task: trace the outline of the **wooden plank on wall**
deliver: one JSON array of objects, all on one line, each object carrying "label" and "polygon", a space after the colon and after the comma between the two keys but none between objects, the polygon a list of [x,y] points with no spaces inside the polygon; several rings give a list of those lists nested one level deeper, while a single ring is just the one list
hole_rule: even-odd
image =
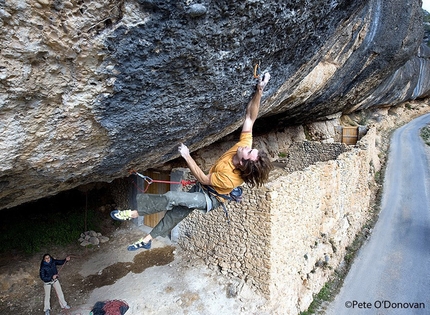
[{"label": "wooden plank on wall", "polygon": [[354,126],[355,127],[343,127],[342,130],[342,143],[344,143],[350,145],[354,145],[357,143],[358,139],[358,127]]},{"label": "wooden plank on wall", "polygon": [[[146,193],[157,194],[163,194],[170,190],[170,184],[158,183],[154,182],[147,189]],[[165,211],[161,212],[144,216],[144,225],[151,227],[155,227],[162,218],[164,217]],[[157,180],[162,180],[169,181],[170,177],[169,173],[165,172],[151,171],[147,171],[142,174],[148,176],[152,179]]]}]

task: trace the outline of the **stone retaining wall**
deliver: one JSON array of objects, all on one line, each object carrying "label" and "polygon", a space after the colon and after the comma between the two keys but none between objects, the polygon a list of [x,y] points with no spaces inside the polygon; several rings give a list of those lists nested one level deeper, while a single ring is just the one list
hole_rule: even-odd
[{"label": "stone retaining wall", "polygon": [[[339,144],[321,152],[337,152],[332,160],[316,163],[302,170],[293,172],[279,167],[272,173],[270,182],[262,188],[251,190],[245,188],[244,201],[240,204],[228,204],[230,223],[226,222],[222,209],[217,209],[205,216],[195,210],[179,227],[180,233],[179,242],[182,247],[205,260],[209,267],[219,269],[221,273],[241,279],[266,297],[274,314],[296,314],[306,309],[312,301],[313,294],[318,293],[333,271],[342,260],[346,252],[345,247],[350,244],[367,219],[372,195],[371,187],[375,184],[374,176],[379,163],[375,146],[375,130],[373,127],[357,144],[345,152],[341,153]],[[302,150],[305,155],[301,158],[296,156],[294,160],[312,160],[312,153]]]},{"label": "stone retaining wall", "polygon": [[291,145],[288,149],[288,153],[285,153],[285,157],[280,156],[279,162],[285,164],[284,168],[288,171],[291,172],[302,170],[309,166],[317,163],[336,159],[340,154],[349,150],[350,148],[348,145],[340,143],[333,143],[329,144],[312,141],[302,141],[304,142],[295,143]]}]

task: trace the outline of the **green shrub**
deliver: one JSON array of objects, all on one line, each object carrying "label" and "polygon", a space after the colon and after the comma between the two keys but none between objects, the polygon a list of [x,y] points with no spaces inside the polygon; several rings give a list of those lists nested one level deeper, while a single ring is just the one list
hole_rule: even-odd
[{"label": "green shrub", "polygon": [[423,140],[426,144],[430,146],[430,127],[428,126],[421,128],[421,130],[420,135]]},{"label": "green shrub", "polygon": [[95,211],[88,211],[86,219],[85,211],[74,211],[66,213],[40,213],[35,215],[10,218],[6,224],[2,223],[2,233],[0,233],[0,253],[12,251],[23,252],[27,254],[33,254],[38,252],[45,248],[56,245],[63,246],[77,242],[81,233],[85,231],[85,224],[88,230],[98,230],[98,223],[101,221],[96,219]]}]

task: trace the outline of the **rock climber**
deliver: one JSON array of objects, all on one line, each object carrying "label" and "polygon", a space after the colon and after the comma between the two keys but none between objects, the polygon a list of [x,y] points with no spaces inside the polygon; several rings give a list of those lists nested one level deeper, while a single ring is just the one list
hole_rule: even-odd
[{"label": "rock climber", "polygon": [[158,236],[167,236],[172,229],[196,208],[206,213],[222,205],[234,189],[245,183],[251,188],[261,186],[268,180],[269,174],[273,167],[269,157],[266,152],[252,148],[252,129],[258,115],[263,91],[270,78],[270,73],[265,73],[258,81],[255,92],[247,106],[239,142],[222,155],[210,169],[209,174],[204,173],[191,156],[188,147],[181,143],[178,149],[181,155],[185,160],[192,174],[196,179],[198,183],[187,192],[176,191],[170,191],[164,194],[138,194],[137,199],[137,210],[115,210],[111,212],[111,217],[115,220],[128,220],[141,216],[166,211],[165,215],[147,236],[128,246],[129,251],[151,248],[152,239]]}]

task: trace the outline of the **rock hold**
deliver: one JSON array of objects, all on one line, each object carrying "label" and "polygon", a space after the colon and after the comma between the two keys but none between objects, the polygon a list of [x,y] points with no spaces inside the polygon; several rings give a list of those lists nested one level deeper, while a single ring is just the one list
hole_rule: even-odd
[{"label": "rock hold", "polygon": [[188,10],[188,14],[193,17],[197,17],[205,15],[207,11],[207,9],[204,5],[200,4],[191,4]]}]

